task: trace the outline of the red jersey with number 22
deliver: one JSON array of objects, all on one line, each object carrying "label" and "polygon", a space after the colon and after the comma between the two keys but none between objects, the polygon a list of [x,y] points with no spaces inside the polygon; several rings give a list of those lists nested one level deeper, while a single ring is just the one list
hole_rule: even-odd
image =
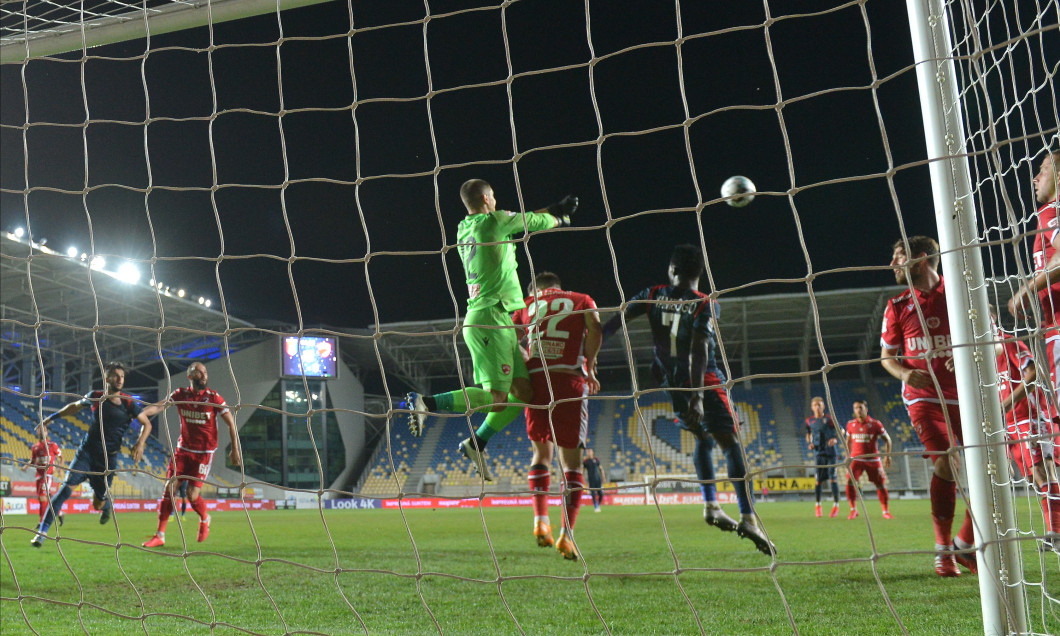
[{"label": "red jersey with number 22", "polygon": [[[952,342],[945,295],[945,282],[940,276],[940,283],[931,291],[908,290],[888,301],[883,318],[881,341],[882,347],[897,355],[910,357],[901,361],[904,366],[925,371],[930,367],[942,390],[941,400],[933,382],[927,387],[918,389],[903,383],[903,399],[907,405],[918,402],[958,404],[955,373],[945,368],[945,361],[952,356]],[[918,357],[930,351],[937,352],[933,358]],[[923,322],[917,309],[918,304],[924,318]]]},{"label": "red jersey with number 22", "polygon": [[527,327],[529,357],[527,368],[530,373],[541,372],[547,364],[547,370],[557,370],[568,373],[586,375],[583,347],[586,320],[585,313],[596,309],[597,305],[591,297],[585,294],[553,288],[548,288],[540,291],[537,297],[526,297],[526,308],[518,310],[513,314],[513,323]]},{"label": "red jersey with number 22", "polygon": [[179,449],[200,453],[211,453],[215,451],[218,443],[216,416],[229,412],[229,408],[222,397],[210,388],[198,391],[186,387],[178,389],[171,394],[169,399],[177,406],[181,421],[181,434],[177,445]]}]

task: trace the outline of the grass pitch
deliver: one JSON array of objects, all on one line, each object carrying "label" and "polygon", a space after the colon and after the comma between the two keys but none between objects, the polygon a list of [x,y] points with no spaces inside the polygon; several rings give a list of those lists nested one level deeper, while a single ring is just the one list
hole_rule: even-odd
[{"label": "grass pitch", "polygon": [[[216,512],[208,542],[195,543],[197,518],[190,510],[182,525],[172,520],[164,549],[145,550],[138,544],[153,532],[157,518],[151,513],[119,513],[117,526],[100,526],[96,515],[69,515],[60,541],[49,540],[41,550],[30,547],[29,517],[4,517],[0,571],[0,630],[5,634],[121,634],[282,633],[471,634],[786,634],[982,633],[977,576],[940,580],[932,570],[932,536],[927,501],[893,501],[894,521],[884,521],[874,500],[858,520],[834,519],[814,517],[810,503],[767,503],[759,506],[766,528],[779,549],[776,562],[756,551],[750,542],[706,526],[699,506],[606,507],[600,515],[583,506],[575,535],[584,558],[578,562],[564,561],[554,550],[538,548],[531,534],[531,510],[504,508],[392,511],[381,510]],[[1056,554],[1041,559],[1030,542],[1024,550],[1027,578],[1058,595]],[[1027,586],[1035,632],[1059,633],[1060,623],[1043,604],[1040,586]],[[552,508],[554,530],[558,530],[559,510]]]}]

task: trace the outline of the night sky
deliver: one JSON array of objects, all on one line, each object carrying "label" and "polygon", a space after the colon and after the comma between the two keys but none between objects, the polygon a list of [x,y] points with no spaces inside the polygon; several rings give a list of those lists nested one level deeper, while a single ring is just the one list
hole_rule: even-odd
[{"label": "night sky", "polygon": [[[212,56],[208,28],[152,37],[148,56],[145,39],[94,49],[84,65],[77,54],[0,68],[2,229],[29,224],[35,238],[62,252],[70,245],[109,256],[145,260],[155,259],[154,278],[218,301],[223,290],[228,311],[239,318],[343,327],[452,317],[464,312],[463,272],[452,246],[463,211],[457,188],[471,176],[491,181],[502,209],[539,209],[571,192],[582,198],[574,229],[535,236],[527,243],[534,268],[557,271],[568,288],[592,294],[601,306],[612,306],[649,284],[662,282],[673,244],[705,240],[711,273],[702,290],[730,290],[766,279],[795,279],[730,291],[736,295],[806,291],[804,275],[833,269],[887,265],[902,215],[907,233],[936,235],[927,168],[914,165],[926,155],[904,2],[871,0],[848,8],[840,1],[769,2],[769,10],[815,15],[793,18],[775,12],[768,30],[763,3],[680,1],[681,47],[674,3],[589,2],[589,27],[583,2],[521,0],[505,9],[469,0],[431,2],[424,49],[423,1],[353,3],[354,36],[347,39],[351,9],[339,1],[282,13],[282,37],[274,14],[214,26]],[[882,268],[819,275],[815,290],[891,284],[894,275]],[[751,177],[761,193],[751,206],[738,210],[716,201],[721,182],[735,173]],[[1009,174],[1028,207],[1029,164]],[[892,156],[897,207],[888,186],[886,146]],[[526,250],[520,249],[520,278],[531,278]],[[825,186],[821,182],[863,175],[876,177]],[[505,31],[515,80],[508,85]]]}]

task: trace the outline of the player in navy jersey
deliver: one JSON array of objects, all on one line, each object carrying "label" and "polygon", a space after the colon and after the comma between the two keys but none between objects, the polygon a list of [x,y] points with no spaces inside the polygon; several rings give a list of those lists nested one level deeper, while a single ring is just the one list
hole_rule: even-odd
[{"label": "player in navy jersey", "polygon": [[824,483],[829,482],[834,503],[829,518],[835,518],[839,514],[839,489],[836,480],[836,466],[838,459],[837,447],[838,439],[834,420],[830,414],[825,413],[825,403],[823,397],[814,397],[811,401],[812,416],[806,419],[806,439],[808,446],[815,454],[816,473],[815,492],[815,517],[822,517],[821,497]]},{"label": "player in navy jersey", "polygon": [[[716,322],[720,307],[697,289],[704,268],[700,249],[688,244],[675,247],[669,266],[670,285],[660,285],[643,290],[631,299],[622,315],[612,318],[603,329],[605,338],[622,328],[623,318],[628,321],[647,314],[654,343],[653,375],[661,386],[668,389],[679,426],[693,433],[697,439],[693,458],[705,503],[704,516],[707,523],[725,531],[736,531],[739,536],[749,539],[765,554],[775,553],[775,548],[759,527],[753,509],[752,484],[745,480],[746,468],[738,434],[738,420],[734,417],[724,385],[727,379],[717,364]],[[728,476],[734,485],[741,515],[739,523],[724,513],[717,500],[715,474],[711,453],[715,443],[721,446],[728,462]]]},{"label": "player in navy jersey", "polygon": [[121,392],[125,379],[125,369],[120,363],[112,362],[104,367],[105,390],[91,392],[83,398],[71,403],[44,419],[41,425],[45,427],[56,418],[74,415],[86,406],[91,407],[94,419],[68,470],[68,475],[63,485],[53,498],[32,542],[33,547],[41,547],[56,514],[61,512],[63,504],[72,494],[72,488],[88,480],[93,491],[93,508],[101,511],[100,524],[106,524],[111,517],[112,501],[109,491],[117,465],[117,456],[133,419],[141,423],[140,433],[132,449],[133,462],[141,461],[152,424],[142,412],[141,406],[130,396]]}]

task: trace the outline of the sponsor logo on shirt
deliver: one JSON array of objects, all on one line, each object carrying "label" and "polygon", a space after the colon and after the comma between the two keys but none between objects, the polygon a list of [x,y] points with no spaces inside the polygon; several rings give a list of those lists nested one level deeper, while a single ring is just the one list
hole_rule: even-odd
[{"label": "sponsor logo on shirt", "polygon": [[938,356],[952,356],[951,343],[951,336],[948,334],[943,335],[912,337],[905,338],[905,350],[907,355],[912,355],[930,350],[936,351]]}]

